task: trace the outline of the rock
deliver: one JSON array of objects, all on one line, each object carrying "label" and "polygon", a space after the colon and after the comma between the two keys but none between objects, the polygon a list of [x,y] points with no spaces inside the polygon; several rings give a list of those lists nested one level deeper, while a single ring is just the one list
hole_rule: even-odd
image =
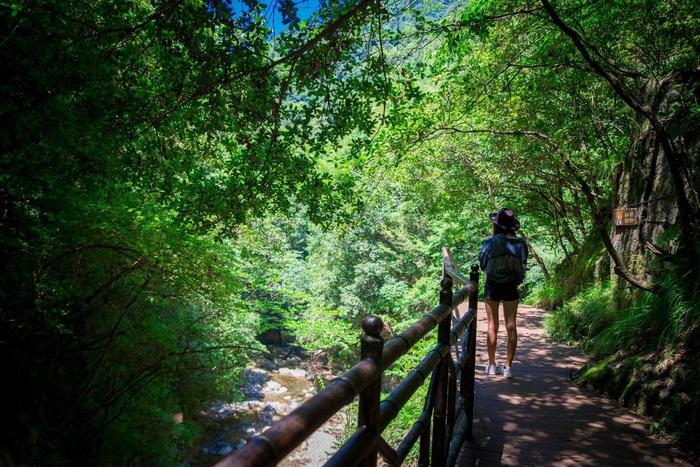
[{"label": "rock", "polygon": [[[678,240],[669,235],[671,226],[679,229],[683,228],[679,220],[678,200],[665,151],[649,122],[640,116],[638,128],[631,134],[629,149],[613,182],[613,207],[636,206],[641,223],[633,227],[613,227],[612,244],[625,260],[632,274],[656,282],[664,277],[668,267],[658,267],[656,255],[651,254],[647,245],[659,245],[674,254],[679,246]],[[673,131],[669,133],[676,151],[684,156],[687,173],[691,178],[700,172],[700,124],[692,111],[682,109],[688,105],[698,85],[698,73],[672,73],[665,76],[659,76],[647,82],[641,99],[655,109],[661,121],[673,121]],[[624,282],[611,268],[610,277],[615,287]]]},{"label": "rock", "polygon": [[266,405],[262,410],[259,419],[259,421],[266,424],[270,424],[272,422],[273,418],[277,413],[277,408],[272,405]]},{"label": "rock", "polygon": [[277,371],[282,375],[286,375],[299,378],[305,378],[307,373],[306,372],[306,371],[300,368],[291,369],[289,368],[281,368]]},{"label": "rock", "polygon": [[383,328],[380,333],[381,338],[386,342],[386,341],[390,340],[393,336],[393,330],[391,326],[388,322],[384,322],[383,324]]},{"label": "rock", "polygon": [[248,415],[253,415],[262,410],[265,405],[262,401],[254,400],[249,400],[247,401],[229,403],[218,401],[214,402],[207,410],[201,412],[202,416],[217,423],[222,423],[230,421],[228,420],[239,418],[241,414]]},{"label": "rock", "polygon": [[246,368],[243,373],[243,377],[246,383],[241,387],[241,391],[247,398],[254,399],[259,399],[263,397],[263,384],[269,380],[269,377],[265,371],[257,369]]},{"label": "rock", "polygon": [[262,369],[266,371],[274,371],[276,367],[274,360],[275,359],[265,358],[261,358],[257,363],[258,366]]},{"label": "rock", "polygon": [[258,336],[258,340],[262,343],[267,345],[271,345],[278,346],[285,344],[285,340],[280,329],[270,329],[265,331]]},{"label": "rock", "polygon": [[273,391],[279,389],[281,386],[281,384],[275,381],[269,381],[265,384],[265,388]]},{"label": "rock", "polygon": [[247,443],[247,441],[242,439],[240,440],[239,440],[236,446],[236,449],[240,449],[244,447]]},{"label": "rock", "polygon": [[235,404],[226,403],[221,401],[215,401],[207,410],[203,412],[203,415],[217,421],[225,421],[235,416],[237,412]]},{"label": "rock", "polygon": [[246,401],[242,403],[246,408],[246,410],[250,411],[255,410],[259,410],[262,406],[263,408],[263,403],[264,402],[255,400],[253,401]]},{"label": "rock", "polygon": [[204,454],[210,455],[214,455],[225,456],[233,452],[234,448],[230,444],[223,442],[216,442],[212,444],[203,448]]},{"label": "rock", "polygon": [[277,394],[284,393],[288,391],[288,389],[280,384],[274,381],[268,381],[263,388],[263,393],[272,394]]}]

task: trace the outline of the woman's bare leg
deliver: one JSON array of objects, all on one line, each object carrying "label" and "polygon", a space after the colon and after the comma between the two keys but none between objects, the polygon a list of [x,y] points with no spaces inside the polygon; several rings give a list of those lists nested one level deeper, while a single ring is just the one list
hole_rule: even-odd
[{"label": "woman's bare leg", "polygon": [[494,365],[496,364],[495,355],[497,340],[497,334],[499,326],[499,319],[498,314],[499,302],[492,300],[485,300],[485,307],[488,320],[487,347],[489,363]]},{"label": "woman's bare leg", "polygon": [[519,302],[517,299],[512,301],[504,301],[503,304],[508,340],[507,347],[506,367],[510,367],[512,363],[517,346],[517,329],[516,324],[517,310]]}]

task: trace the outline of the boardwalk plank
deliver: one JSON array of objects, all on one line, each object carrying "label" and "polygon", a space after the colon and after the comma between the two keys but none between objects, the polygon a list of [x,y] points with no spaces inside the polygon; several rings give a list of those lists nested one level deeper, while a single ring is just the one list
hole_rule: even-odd
[{"label": "boardwalk plank", "polygon": [[[543,326],[545,311],[521,305],[518,318],[519,345],[514,364],[515,378],[508,380],[499,375],[489,377],[483,374],[483,365],[488,362],[485,344],[486,324],[483,302],[479,307],[475,426],[473,439],[466,442],[457,461],[459,466],[538,465],[588,465],[605,466],[634,465],[689,465],[679,451],[661,439],[649,436],[646,431],[646,421],[627,410],[618,407],[611,400],[580,387],[569,379],[570,370],[577,370],[585,361],[585,357],[571,347],[550,342],[546,339]],[[505,326],[501,315],[497,356],[499,364],[505,360]],[[467,311],[461,306],[460,314]]]}]

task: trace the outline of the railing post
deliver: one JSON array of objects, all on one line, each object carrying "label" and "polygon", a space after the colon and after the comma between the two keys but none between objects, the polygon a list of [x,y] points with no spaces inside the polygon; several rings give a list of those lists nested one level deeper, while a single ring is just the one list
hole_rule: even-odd
[{"label": "railing post", "polygon": [[457,416],[456,412],[457,374],[456,366],[451,356],[451,348],[444,362],[448,367],[448,387],[447,404],[446,427],[446,432],[447,446],[449,446],[452,435],[453,437],[454,431],[455,419]]},{"label": "railing post", "polygon": [[[446,440],[445,440],[448,375],[449,351],[439,364],[439,378],[436,392],[433,425],[433,437],[431,463],[434,466],[440,466],[444,465]],[[452,299],[452,279],[448,274],[444,274],[441,284],[440,299],[440,304],[447,307],[450,311],[438,325],[438,343],[449,346],[451,321]]]},{"label": "railing post", "polygon": [[[380,425],[380,404],[382,375],[380,374],[377,380],[360,393],[359,397],[358,420],[358,429],[364,427],[367,432],[376,434],[372,439],[373,447],[367,457],[356,464],[363,467],[376,467],[377,463],[379,429]],[[377,365],[381,367],[381,362],[384,342],[380,335],[383,328],[382,320],[378,317],[373,315],[367,315],[363,320],[362,327],[365,333],[361,339],[361,359],[371,359],[376,361]]]},{"label": "railing post", "polygon": [[[420,438],[419,452],[418,467],[430,467],[430,451],[431,429],[431,424],[432,412],[431,414],[427,417],[426,424]],[[439,373],[437,366],[432,372],[426,402],[424,409],[431,410],[430,406],[432,403],[432,409],[434,412],[434,400],[431,396],[432,391],[431,390],[432,383]]]},{"label": "railing post", "polygon": [[[465,414],[468,418],[468,423],[466,433],[467,437],[472,437],[473,429],[474,407],[475,366],[476,343],[477,323],[477,314],[476,311],[474,317],[470,325],[468,337],[468,357],[465,366],[462,370],[460,386],[460,390],[465,402],[464,406]],[[475,264],[471,266],[470,277],[470,281],[475,282],[476,286],[473,292],[469,297],[469,309],[477,310],[478,305],[479,287],[479,266]]]}]

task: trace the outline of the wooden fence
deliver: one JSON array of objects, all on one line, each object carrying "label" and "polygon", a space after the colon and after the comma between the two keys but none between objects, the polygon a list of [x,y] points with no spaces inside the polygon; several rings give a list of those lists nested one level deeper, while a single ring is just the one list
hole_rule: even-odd
[{"label": "wooden fence", "polygon": [[[385,342],[379,335],[384,325],[379,317],[368,315],[362,322],[364,333],[361,339],[361,359],[355,366],[329,383],[324,389],[262,433],[254,437],[243,447],[222,460],[216,466],[274,466],[337,412],[359,395],[358,426],[355,432],[327,462],[326,466],[376,466],[380,455],[389,466],[400,466],[414,445],[419,441],[419,466],[453,466],[464,439],[471,435],[473,422],[477,300],[479,276],[478,266],[473,265],[468,279],[460,273],[447,248],[443,248],[443,272],[440,284],[439,305],[397,336]],[[381,400],[382,373],[437,326],[437,343],[385,399]],[[380,435],[429,376],[430,381],[423,411],[396,448],[391,447]],[[468,299],[468,312],[453,324],[452,310]],[[463,285],[457,292],[453,292],[454,283]]]}]

